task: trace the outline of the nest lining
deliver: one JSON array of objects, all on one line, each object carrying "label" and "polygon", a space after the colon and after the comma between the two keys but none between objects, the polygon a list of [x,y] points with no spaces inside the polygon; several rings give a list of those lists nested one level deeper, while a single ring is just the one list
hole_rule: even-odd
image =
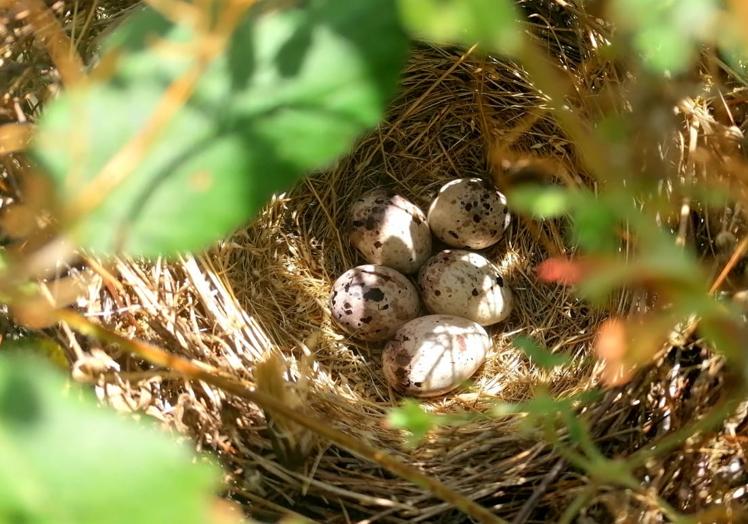
[{"label": "nest lining", "polygon": [[[407,447],[404,433],[386,425],[387,410],[402,401],[385,384],[381,369],[381,345],[359,343],[344,336],[332,325],[327,305],[331,284],[339,274],[361,261],[346,239],[345,218],[349,204],[367,190],[383,187],[394,190],[425,209],[443,183],[464,176],[491,177],[493,172],[486,150],[519,122],[526,126],[527,114],[540,115],[526,131],[513,139],[512,151],[535,155],[553,155],[571,171],[577,170],[564,139],[543,112],[543,102],[516,67],[459,51],[424,47],[415,51],[403,76],[402,91],[383,124],[331,170],[307,178],[291,191],[274,199],[250,227],[238,232],[205,257],[184,259],[180,264],[119,262],[116,269],[126,288],[120,308],[97,299],[88,311],[133,333],[254,380],[255,364],[271,351],[283,354],[289,385],[308,411],[344,431],[418,466],[459,492],[495,505],[501,514],[515,513],[556,460],[547,444],[519,430],[517,420],[480,417],[466,424],[438,429],[414,450]],[[249,501],[266,500],[325,521],[341,511],[329,501],[337,499],[349,515],[393,521],[456,521],[454,510],[419,488],[343,451],[312,440],[302,449],[281,450],[261,411],[208,386],[156,379],[167,419],[197,437],[202,444],[221,453],[233,475],[233,494]],[[498,400],[513,402],[528,399],[536,388],[544,385],[555,395],[570,396],[595,383],[589,348],[597,326],[610,312],[591,310],[565,287],[537,282],[533,268],[548,255],[539,239],[565,250],[562,225],[528,228],[527,222],[515,216],[501,242],[482,253],[503,268],[506,282],[514,291],[516,302],[511,318],[489,330],[495,346],[470,387],[424,403],[434,413],[482,413]],[[510,343],[512,335],[526,334],[547,347],[570,357],[571,364],[548,372],[538,367]],[[308,456],[302,461],[290,456],[299,451]]]}]

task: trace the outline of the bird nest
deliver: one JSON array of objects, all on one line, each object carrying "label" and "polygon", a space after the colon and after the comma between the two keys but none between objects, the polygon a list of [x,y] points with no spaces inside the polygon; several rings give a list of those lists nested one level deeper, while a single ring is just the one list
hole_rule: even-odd
[{"label": "bird nest", "polygon": [[[421,46],[415,49],[403,74],[401,89],[380,126],[358,142],[350,154],[326,171],[305,178],[287,193],[275,196],[252,223],[204,254],[171,261],[147,262],[122,258],[100,265],[90,260],[96,274],[81,305],[86,315],[132,338],[140,338],[264,387],[266,391],[351,436],[409,464],[507,519],[557,521],[571,504],[595,521],[610,521],[614,514],[659,520],[661,507],[621,487],[590,489],[590,479],[559,456],[547,439],[523,426],[520,415],[491,416],[497,403],[524,401],[540,390],[567,399],[598,384],[591,347],[597,327],[612,314],[626,314],[629,304],[624,294],[604,309],[587,306],[566,287],[537,281],[534,268],[551,254],[574,254],[562,221],[535,222],[515,215],[503,239],[483,253],[502,268],[516,299],[509,319],[489,329],[494,346],[470,385],[423,403],[425,410],[439,414],[473,414],[458,424],[435,428],[417,446],[410,446],[404,432],[388,424],[388,412],[403,401],[383,380],[380,345],[356,342],[334,327],[327,303],[333,280],[362,261],[348,241],[344,223],[349,205],[368,189],[388,188],[426,209],[441,185],[452,179],[475,175],[501,183],[508,164],[543,158],[582,184],[586,181],[569,142],[547,112],[547,99],[533,87],[522,67],[469,51]],[[467,518],[431,492],[283,420],[270,420],[260,407],[217,388],[151,366],[121,350],[81,336],[63,324],[61,337],[74,359],[74,376],[94,382],[99,398],[122,410],[145,412],[192,438],[198,448],[216,453],[226,468],[226,495],[243,504],[254,518],[269,520],[295,513],[323,522],[467,522]],[[607,456],[623,456],[674,429],[715,402],[720,385],[719,362],[690,341],[667,353],[663,362],[640,373],[630,384],[608,393],[587,408],[592,438]],[[572,74],[579,114],[589,114],[584,95],[616,78],[594,47],[603,29],[567,2],[524,2],[535,39]],[[738,481],[711,477],[686,482],[690,489],[706,489],[707,497],[683,492],[683,479],[709,464],[723,465],[740,450],[722,438],[713,445],[674,453],[648,464],[647,483],[678,508],[694,510],[727,497]],[[569,360],[551,371],[537,366],[512,343],[514,335],[526,335]],[[681,403],[669,388],[675,382],[688,400]],[[281,367],[260,366],[274,354]]]}]

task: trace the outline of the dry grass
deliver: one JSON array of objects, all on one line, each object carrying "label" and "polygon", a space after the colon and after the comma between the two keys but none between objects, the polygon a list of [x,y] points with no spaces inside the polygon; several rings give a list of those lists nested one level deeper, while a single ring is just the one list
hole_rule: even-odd
[{"label": "dry grass", "polygon": [[[568,506],[578,499],[582,517],[596,522],[629,521],[662,522],[662,511],[651,497],[606,485],[588,493],[590,482],[584,473],[564,462],[540,435],[522,428],[520,417],[491,418],[480,415],[497,401],[522,401],[541,386],[564,398],[596,385],[590,346],[597,326],[612,313],[626,314],[632,306],[625,294],[605,310],[594,310],[575,298],[568,288],[537,282],[533,268],[550,253],[570,252],[563,222],[538,224],[515,216],[505,238],[485,254],[503,267],[517,300],[515,310],[506,322],[490,330],[495,347],[471,386],[424,404],[435,413],[469,412],[477,415],[471,423],[438,429],[415,449],[407,448],[403,434],[385,424],[387,410],[401,402],[382,379],[379,345],[360,344],[341,335],[332,325],[326,304],[331,284],[339,274],[361,261],[346,240],[345,217],[349,204],[367,189],[388,187],[426,208],[441,184],[458,176],[482,176],[506,183],[493,159],[510,151],[513,157],[551,159],[560,176],[575,183],[587,183],[570,144],[548,115],[546,104],[518,66],[454,49],[416,48],[403,75],[402,88],[384,122],[333,168],[301,181],[293,190],[274,199],[254,222],[204,255],[151,263],[123,259],[95,268],[98,276],[79,305],[85,313],[127,335],[153,341],[173,351],[254,381],[256,365],[271,352],[284,357],[288,387],[295,390],[307,413],[408,462],[515,522],[557,521]],[[272,520],[288,509],[323,522],[461,522],[463,517],[422,489],[307,434],[290,445],[279,424],[268,424],[262,410],[205,384],[190,383],[74,333],[64,325],[59,333],[74,362],[74,377],[93,382],[101,399],[122,410],[146,412],[194,439],[198,448],[215,452],[227,467],[227,495],[242,502],[253,517]],[[631,384],[609,393],[586,410],[594,440],[608,456],[624,456],[685,423],[715,403],[721,389],[720,361],[704,352],[695,340],[669,352],[661,363],[641,372]],[[732,504],[730,494],[748,481],[743,473],[745,423],[739,419],[717,436],[683,447],[641,469],[645,483],[678,508],[694,512],[715,503]],[[596,115],[598,99],[590,93],[618,81],[613,69],[597,54],[590,35],[600,38],[601,26],[565,1],[524,2],[536,35],[573,74],[573,98],[581,115]],[[510,343],[515,334],[529,335],[555,352],[570,356],[570,364],[550,372],[538,368]],[[16,83],[13,100],[28,100],[56,83],[32,70],[33,83]],[[87,28],[97,27],[126,6],[100,2]],[[718,129],[721,125],[706,111],[698,117]],[[729,470],[738,459],[741,471]],[[35,107],[22,109],[33,117]]]}]

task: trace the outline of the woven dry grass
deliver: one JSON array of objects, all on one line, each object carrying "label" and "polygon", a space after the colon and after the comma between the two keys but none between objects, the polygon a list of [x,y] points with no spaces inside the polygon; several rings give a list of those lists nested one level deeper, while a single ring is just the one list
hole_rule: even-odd
[{"label": "woven dry grass", "polygon": [[[539,434],[522,429],[521,417],[495,418],[481,415],[497,401],[523,401],[541,386],[564,398],[588,389],[597,382],[590,347],[596,327],[612,313],[626,314],[632,306],[625,294],[604,310],[594,310],[575,298],[568,288],[537,282],[533,268],[551,252],[570,252],[563,223],[537,223],[515,217],[504,239],[485,253],[502,266],[518,301],[509,320],[490,330],[495,347],[471,386],[424,404],[436,413],[470,412],[476,416],[467,424],[435,430],[415,450],[407,447],[403,433],[386,425],[386,412],[402,400],[388,389],[381,374],[380,346],[355,343],[333,327],[326,304],[331,284],[338,275],[360,261],[346,240],[344,217],[349,204],[367,189],[387,186],[425,208],[442,183],[459,176],[483,176],[503,184],[495,155],[552,160],[559,173],[570,173],[579,183],[586,183],[571,146],[547,113],[546,102],[516,65],[458,50],[421,47],[415,50],[403,75],[402,88],[384,122],[333,168],[301,181],[293,190],[274,199],[253,222],[206,254],[166,263],[121,259],[103,265],[88,259],[92,281],[79,306],[87,315],[129,336],[144,339],[254,382],[258,363],[272,353],[283,357],[287,390],[276,393],[295,398],[305,412],[410,463],[515,522],[555,522],[576,500],[582,519],[595,522],[630,521],[662,522],[662,507],[651,497],[620,488],[593,485],[583,472],[568,465]],[[260,408],[205,384],[190,382],[79,335],[63,325],[58,334],[68,350],[75,377],[93,382],[100,398],[121,410],[145,412],[193,439],[198,448],[216,453],[227,469],[226,495],[243,503],[251,516],[268,521],[293,512],[324,522],[463,522],[466,518],[418,487],[282,421],[269,423]],[[640,373],[632,383],[608,394],[586,410],[594,441],[609,456],[625,456],[689,421],[717,401],[721,386],[720,360],[711,356],[694,339],[666,353],[663,361]],[[743,460],[745,424],[736,418],[719,434],[652,461],[642,469],[643,482],[680,510],[697,511],[717,502],[732,508],[734,492],[748,480],[730,464]],[[594,91],[618,81],[614,71],[594,50],[603,28],[571,4],[550,1],[524,2],[535,35],[572,74],[579,114],[595,115]],[[511,345],[510,337],[522,333],[571,358],[569,365],[543,372]],[[692,117],[719,129],[725,128],[706,110]],[[696,108],[707,109],[711,101],[702,99]]]}]

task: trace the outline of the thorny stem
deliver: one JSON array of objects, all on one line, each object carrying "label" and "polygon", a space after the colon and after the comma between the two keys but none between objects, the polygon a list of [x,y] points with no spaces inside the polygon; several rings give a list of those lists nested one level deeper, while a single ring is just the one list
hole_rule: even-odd
[{"label": "thorny stem", "polygon": [[331,441],[354,454],[379,465],[393,473],[428,490],[437,497],[454,506],[480,523],[493,524],[509,524],[505,520],[493,514],[489,510],[470,499],[454,491],[443,483],[400,461],[380,450],[335,429],[326,421],[310,417],[290,408],[276,398],[251,388],[249,384],[209,366],[198,365],[185,358],[174,355],[156,346],[133,339],[128,339],[102,326],[93,323],[79,314],[70,310],[60,310],[55,313],[59,320],[66,323],[84,335],[93,336],[100,340],[117,345],[134,353],[155,365],[176,371],[186,378],[203,381],[235,395],[255,403],[266,409],[273,411]]},{"label": "thorny stem", "polygon": [[0,125],[0,155],[12,153],[25,149],[31,139],[34,129],[34,125],[23,123],[8,124]]}]

